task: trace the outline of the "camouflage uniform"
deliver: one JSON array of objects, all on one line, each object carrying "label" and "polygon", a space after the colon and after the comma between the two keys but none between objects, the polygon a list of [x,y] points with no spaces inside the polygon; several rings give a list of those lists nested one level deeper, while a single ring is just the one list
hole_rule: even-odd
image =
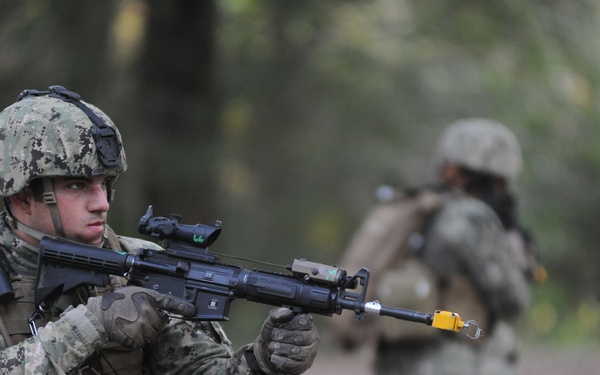
[{"label": "camouflage uniform", "polygon": [[[378,375],[412,374],[417,375],[514,375],[519,343],[515,325],[528,307],[530,296],[528,275],[532,267],[529,245],[517,230],[505,225],[491,205],[456,188],[440,185],[393,194],[373,208],[357,232],[339,264],[353,273],[360,267],[370,268],[371,274],[367,296],[368,300],[378,299],[384,305],[428,312],[440,309],[459,313],[464,320],[475,320],[485,333],[478,340],[471,340],[464,334],[437,330],[410,322],[370,317],[354,323],[349,314],[331,322],[339,341],[349,349],[370,342],[375,348],[374,368]],[[486,119],[467,119],[451,125],[440,143],[435,160],[440,172],[446,165],[455,165],[509,182],[515,178],[521,166],[521,151],[514,135],[504,126]]]},{"label": "camouflage uniform", "polygon": [[[112,366],[122,367],[118,373],[195,374],[253,374],[244,358],[244,352],[251,344],[243,347],[234,355],[231,344],[218,324],[211,322],[192,323],[181,319],[172,318],[168,324],[153,343],[140,350],[133,350],[110,344],[102,326],[82,303],[75,307],[68,306],[64,311],[57,311],[47,318],[54,321],[39,329],[39,335],[34,337],[24,332],[14,333],[22,339],[8,347],[1,338],[0,365],[0,374],[52,374],[77,373],[76,369],[91,357],[97,356],[99,351],[104,373],[108,374],[113,373],[105,358],[109,361],[117,354],[121,354]],[[19,296],[32,296],[35,283],[38,250],[15,236],[2,220],[0,227],[1,249],[8,258],[16,272],[12,277],[13,287]],[[29,309],[23,308],[24,302],[17,298],[13,302],[0,306],[0,317],[6,321],[6,317],[10,316],[11,322],[6,322],[9,330],[15,326],[25,326],[30,314],[35,308],[32,302],[28,303]],[[141,246],[157,247],[152,243],[120,236],[121,248],[131,253]],[[20,317],[21,323],[17,324],[12,309],[22,310],[24,315]],[[108,355],[102,349],[108,346]],[[143,362],[136,363],[136,359],[143,359]],[[129,362],[123,363],[125,357]]]},{"label": "camouflage uniform", "polygon": [[[115,374],[253,374],[263,374],[256,363],[247,362],[259,360],[274,368],[276,364],[266,363],[276,356],[282,363],[296,346],[275,351],[267,347],[274,339],[267,337],[257,338],[260,348],[253,344],[245,345],[234,353],[230,342],[219,325],[213,322],[192,322],[172,317],[152,342],[139,349],[130,349],[110,341],[102,322],[85,306],[89,298],[102,296],[126,284],[126,279],[112,275],[110,286],[103,288],[82,287],[68,294],[64,293],[50,303],[50,311],[33,315],[36,310],[34,300],[38,260],[38,248],[15,236],[14,228],[39,241],[45,234],[18,221],[10,212],[10,205],[6,210],[0,214],[0,254],[15,294],[14,299],[0,302],[0,375],[25,374]],[[42,182],[44,204],[48,205],[55,231],[59,237],[65,237],[51,179],[55,177],[85,177],[102,176],[109,202],[112,195],[112,183],[127,166],[120,134],[108,116],[96,107],[80,100],[78,95],[59,86],[52,86],[49,91],[25,90],[15,103],[0,113],[0,193],[7,203],[12,196],[18,194],[35,180]],[[160,249],[155,243],[117,236],[106,226],[104,247],[133,253],[141,247]],[[309,367],[316,354],[317,331],[312,323],[307,325],[308,345],[301,353],[308,356],[286,364],[296,375]],[[30,332],[30,317],[40,326],[37,336]],[[291,329],[281,328],[285,333],[295,335]]]},{"label": "camouflage uniform", "polygon": [[484,336],[477,340],[469,340],[462,334],[430,330],[429,334],[422,338],[412,337],[402,340],[382,337],[378,342],[375,364],[377,375],[395,375],[399,374],[432,375],[449,374],[474,375],[514,374],[518,348],[517,336],[512,325],[513,320],[525,311],[529,300],[529,287],[521,268],[508,251],[506,234],[494,212],[486,205],[478,200],[457,194],[450,194],[442,207],[432,218],[424,237],[421,259],[434,273],[437,286],[437,309],[457,312],[465,319],[473,319],[481,325],[485,332]]}]

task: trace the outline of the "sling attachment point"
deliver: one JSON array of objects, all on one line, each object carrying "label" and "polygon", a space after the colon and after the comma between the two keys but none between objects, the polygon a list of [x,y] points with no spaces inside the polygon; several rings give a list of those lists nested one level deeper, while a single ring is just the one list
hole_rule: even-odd
[{"label": "sling attachment point", "polygon": [[30,316],[28,319],[29,326],[31,333],[34,337],[38,335],[38,331],[36,323],[37,318],[38,319],[42,319],[43,317],[42,313],[38,311],[34,311]]}]

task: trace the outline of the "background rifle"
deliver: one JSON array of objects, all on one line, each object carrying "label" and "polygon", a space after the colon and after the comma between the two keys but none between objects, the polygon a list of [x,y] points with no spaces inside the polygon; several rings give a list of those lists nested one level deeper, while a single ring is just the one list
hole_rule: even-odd
[{"label": "background rifle", "polygon": [[217,239],[221,231],[221,222],[217,221],[214,225],[199,224],[193,225],[180,224],[180,215],[173,215],[169,218],[153,217],[152,206],[148,206],[147,212],[140,220],[138,227],[139,232],[166,241],[165,251],[142,248],[134,255],[73,242],[45,237],[40,241],[36,303],[43,308],[48,301],[59,294],[71,291],[83,285],[106,286],[109,282],[109,275],[124,276],[133,284],[182,298],[196,305],[196,314],[191,320],[227,320],[231,302],[236,298],[270,305],[287,307],[298,313],[311,313],[329,316],[340,313],[346,309],[354,312],[356,319],[362,319],[367,314],[388,316],[404,320],[422,323],[444,330],[459,331],[473,325],[475,333],[469,337],[476,338],[482,333],[474,321],[464,322],[458,314],[439,310],[432,313],[426,313],[381,305],[378,301],[365,301],[370,271],[364,267],[351,277],[342,268],[296,259],[288,269],[290,273],[286,274],[262,270],[248,270],[236,265],[221,263],[216,255],[208,251],[208,247]]}]

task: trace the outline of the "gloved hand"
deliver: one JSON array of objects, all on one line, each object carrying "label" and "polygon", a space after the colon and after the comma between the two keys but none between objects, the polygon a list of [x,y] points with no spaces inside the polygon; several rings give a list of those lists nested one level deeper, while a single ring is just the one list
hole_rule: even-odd
[{"label": "gloved hand", "polygon": [[301,374],[311,367],[317,352],[319,337],[316,326],[311,315],[303,314],[295,315],[289,308],[273,308],[263,325],[261,333],[254,342],[253,350],[257,361],[262,371],[269,375],[282,373],[296,375]]},{"label": "gloved hand", "polygon": [[104,327],[110,341],[131,348],[141,348],[147,343],[152,342],[166,324],[168,316],[163,310],[188,317],[194,315],[196,310],[194,305],[180,298],[159,293],[153,290],[134,286],[126,286],[103,296],[89,298],[86,306]]}]

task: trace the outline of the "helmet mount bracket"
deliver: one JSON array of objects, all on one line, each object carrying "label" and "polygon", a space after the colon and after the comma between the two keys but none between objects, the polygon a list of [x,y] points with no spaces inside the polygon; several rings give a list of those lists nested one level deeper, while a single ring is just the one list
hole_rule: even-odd
[{"label": "helmet mount bracket", "polygon": [[49,91],[43,91],[31,89],[27,89],[22,91],[17,98],[17,102],[22,100],[30,96],[42,96],[47,95],[51,97],[59,99],[72,104],[76,106],[85,113],[93,124],[93,138],[96,146],[98,158],[102,165],[108,168],[116,168],[120,169],[123,167],[120,152],[120,143],[115,129],[107,125],[105,121],[97,115],[86,105],[81,101],[81,97],[78,93],[68,90],[62,86],[54,85],[49,87]]}]

